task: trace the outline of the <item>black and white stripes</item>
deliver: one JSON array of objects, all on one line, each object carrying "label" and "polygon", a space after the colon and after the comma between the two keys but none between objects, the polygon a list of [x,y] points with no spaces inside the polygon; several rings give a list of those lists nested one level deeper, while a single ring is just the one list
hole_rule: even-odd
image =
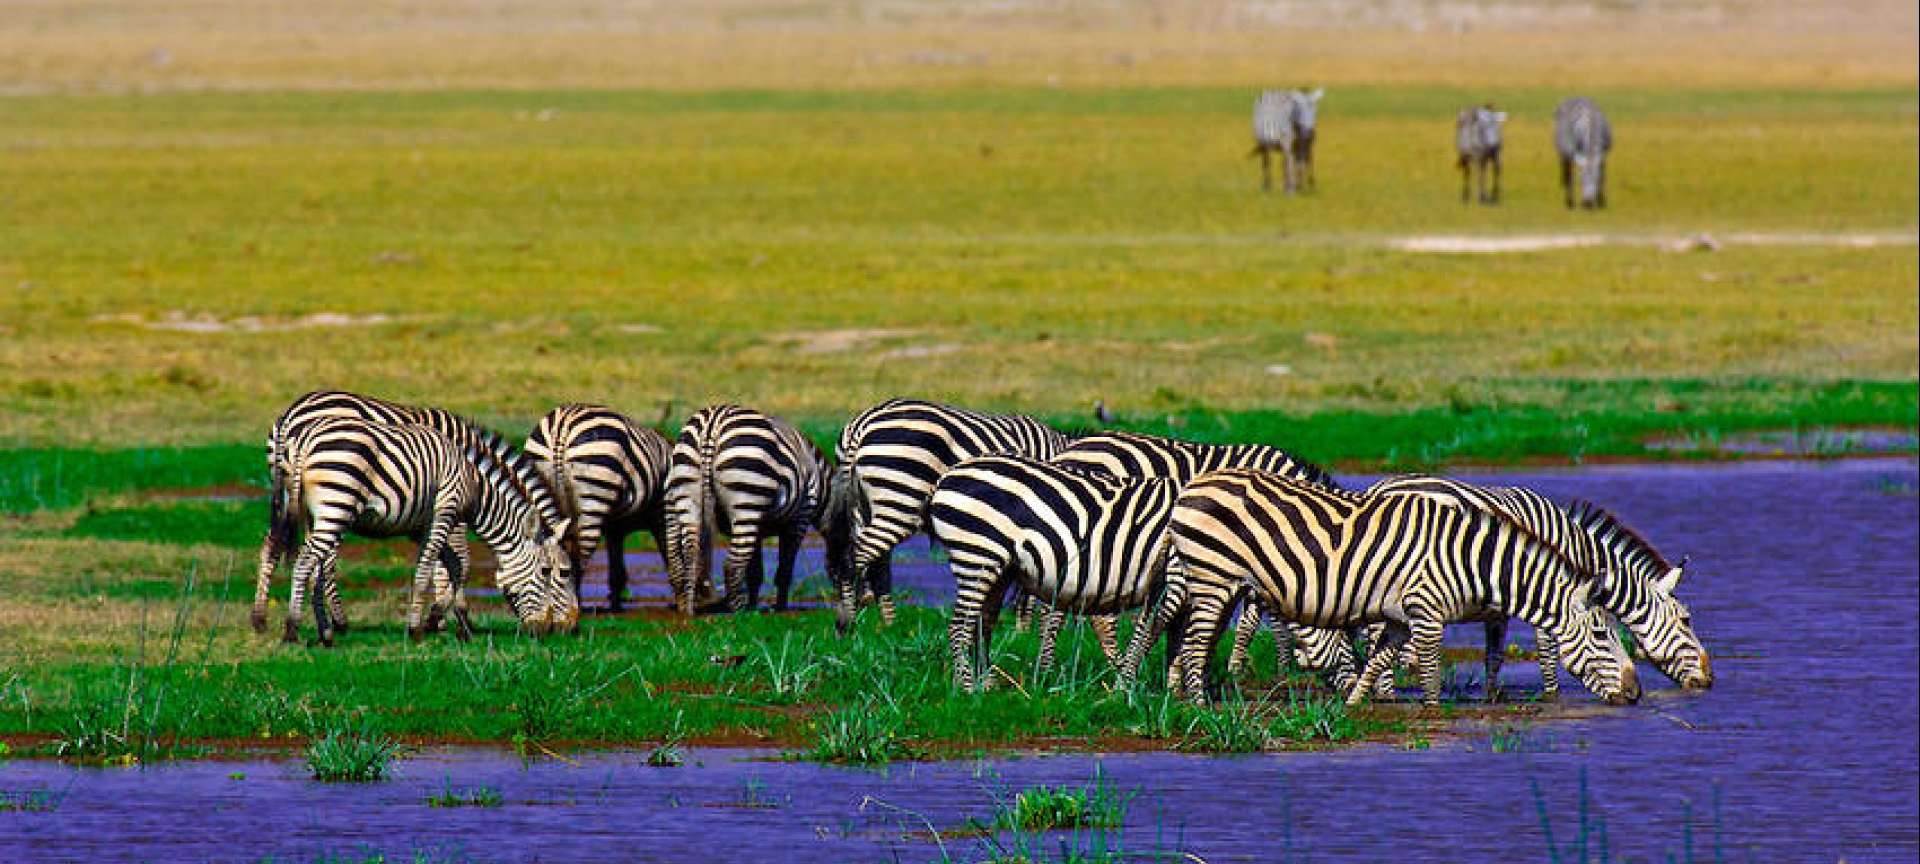
[{"label": "black and white stripes", "polygon": [[1560,160],[1560,176],[1566,208],[1574,208],[1576,201],[1576,188],[1578,205],[1583,208],[1604,208],[1607,202],[1605,190],[1606,169],[1605,162],[1613,143],[1611,126],[1603,112],[1587,97],[1574,97],[1563,102],[1556,108],[1554,116],[1554,144]]},{"label": "black and white stripes", "polygon": [[1271,154],[1277,151],[1281,157],[1283,172],[1283,192],[1292,194],[1303,185],[1311,189],[1314,185],[1312,155],[1317,129],[1317,106],[1324,93],[1320,88],[1310,92],[1297,90],[1265,90],[1255,100],[1252,122],[1254,145],[1251,155],[1260,156],[1262,166],[1263,190],[1271,190]]},{"label": "black and white stripes", "polygon": [[671,462],[671,444],[660,433],[604,406],[574,403],[557,407],[541,418],[528,437],[524,449],[540,469],[574,527],[573,565],[576,593],[587,561],[604,540],[608,559],[609,608],[618,613],[624,606],[629,576],[624,555],[625,536],[642,529],[651,533],[658,548],[666,548],[664,513],[666,481]]},{"label": "black and white stripes", "polygon": [[1399,644],[1411,639],[1427,702],[1439,700],[1439,643],[1445,623],[1474,618],[1496,607],[1557,633],[1563,660],[1589,688],[1611,702],[1634,701],[1640,694],[1632,664],[1595,611],[1601,584],[1559,552],[1514,523],[1493,514],[1452,507],[1423,496],[1358,496],[1257,472],[1231,470],[1203,475],[1187,485],[1173,512],[1167,587],[1157,615],[1128,648],[1134,664],[1158,629],[1184,618],[1178,661],[1189,696],[1206,698],[1206,666],[1226,615],[1241,592],[1255,591],[1269,611],[1294,622],[1330,629],[1385,622],[1386,634],[1348,698],[1356,702],[1368,696],[1379,676],[1389,671]]},{"label": "black and white stripes", "polygon": [[762,579],[761,542],[769,537],[779,539],[775,610],[787,609],[794,565],[805,530],[826,518],[829,528],[835,524],[827,513],[829,463],[818,447],[787,422],[738,405],[712,405],[689,417],[672,449],[666,497],[668,539],[665,546],[669,576],[682,611],[690,613],[695,607],[694,587],[708,566],[712,534],[726,532],[730,544],[724,570],[728,606],[736,611],[756,606]]},{"label": "black and white stripes", "polygon": [[927,505],[935,485],[948,470],[966,459],[991,455],[1017,455],[1049,460],[1067,444],[1066,436],[1032,417],[1012,414],[988,414],[920,400],[894,399],[875,406],[852,419],[844,428],[836,452],[842,475],[835,477],[836,499],[852,532],[850,546],[829,542],[830,568],[840,574],[837,626],[844,633],[850,626],[863,589],[870,588],[879,599],[884,619],[891,621],[891,573],[888,557],[894,547],[923,527]]},{"label": "black and white stripes", "polygon": [[[314,609],[320,643],[331,644],[333,629],[327,604],[321,601],[334,572],[338,545],[348,531],[372,537],[409,536],[421,541],[407,620],[408,633],[419,639],[428,621],[445,613],[444,597],[434,596],[431,612],[423,615],[436,567],[445,567],[456,594],[464,577],[464,561],[448,549],[454,535],[470,527],[499,557],[498,587],[526,630],[537,633],[568,631],[577,624],[578,610],[567,573],[568,559],[557,538],[545,533],[531,500],[509,474],[484,472],[486,460],[475,438],[458,444],[436,430],[420,425],[393,425],[337,416],[321,418],[300,427],[285,442],[288,519],[307,529],[295,565],[284,638],[296,640],[304,592],[314,590]],[[468,630],[463,611],[456,607],[463,638]]]}]

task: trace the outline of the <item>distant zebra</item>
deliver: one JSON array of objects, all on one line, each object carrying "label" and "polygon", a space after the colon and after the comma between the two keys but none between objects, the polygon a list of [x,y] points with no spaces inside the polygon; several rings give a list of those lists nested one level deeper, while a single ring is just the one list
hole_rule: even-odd
[{"label": "distant zebra", "polygon": [[1317,88],[1310,93],[1300,89],[1263,91],[1255,100],[1252,123],[1254,146],[1249,155],[1261,158],[1263,191],[1271,191],[1271,153],[1278,151],[1282,160],[1284,193],[1293,194],[1303,183],[1308,188],[1314,188],[1312,155],[1317,123],[1317,104],[1325,93]]},{"label": "distant zebra", "polygon": [[[1257,444],[1214,445],[1131,432],[1106,432],[1079,437],[1053,459],[1056,464],[1128,478],[1165,478],[1184,483],[1201,474],[1220,469],[1243,468],[1277,474],[1328,488],[1339,488],[1334,476],[1323,468],[1275,447]],[[1256,602],[1249,600],[1237,625],[1228,669],[1236,673],[1245,662],[1250,644],[1258,628],[1260,613]],[[1301,629],[1275,620],[1275,637],[1291,636],[1294,643],[1326,655],[1325,639],[1313,640]],[[1092,620],[1104,645],[1112,639],[1112,624],[1097,618]],[[1350,662],[1347,667],[1333,666],[1337,686],[1351,682]],[[1049,622],[1057,629],[1057,617]],[[1043,646],[1049,641],[1043,632]]]},{"label": "distant zebra", "polygon": [[[625,537],[637,530],[648,530],[666,557],[665,496],[672,444],[656,430],[604,406],[577,403],[555,407],[537,422],[524,447],[548,481],[576,532],[572,563],[577,596],[587,561],[603,541],[607,544],[609,608],[616,613],[623,610],[629,578],[624,552]],[[710,591],[704,574],[699,582]]]},{"label": "distant zebra", "polygon": [[[287,513],[293,491],[287,484],[286,458],[290,439],[302,429],[324,418],[341,417],[391,424],[418,424],[437,430],[461,446],[471,443],[482,470],[509,472],[539,514],[543,528],[566,541],[571,527],[561,513],[550,489],[534,463],[499,435],[466,418],[438,408],[409,405],[337,390],[312,391],[296,399],[274,420],[266,444],[270,480],[269,503],[270,510],[269,529],[262,543],[251,623],[256,632],[265,632],[270,581],[277,561],[288,551],[296,528]],[[345,611],[337,596],[330,593],[326,598],[336,629],[346,629]],[[464,555],[465,537],[459,535],[454,547]],[[322,580],[329,592],[335,584],[332,580]],[[442,587],[442,580],[436,577],[436,588]]]},{"label": "distant zebra", "polygon": [[1584,97],[1575,97],[1565,101],[1556,108],[1554,119],[1554,142],[1560,161],[1560,176],[1566,208],[1575,207],[1575,183],[1577,177],[1579,206],[1583,208],[1604,208],[1606,204],[1605,183],[1605,162],[1613,143],[1610,124],[1603,112],[1590,100]]},{"label": "distant zebra", "polygon": [[[567,556],[557,537],[546,533],[530,500],[512,475],[484,468],[493,464],[477,438],[468,437],[458,444],[433,428],[416,425],[393,425],[343,417],[325,417],[301,426],[284,443],[288,521],[307,530],[295,563],[284,638],[296,642],[304,592],[312,588],[319,643],[331,646],[334,629],[324,596],[332,590],[320,580],[333,581],[338,544],[347,532],[373,537],[410,536],[421,542],[407,616],[407,630],[416,641],[425,634],[424,610],[437,567],[445,567],[456,592],[465,577],[463,560],[448,549],[452,537],[470,526],[499,558],[498,586],[524,628],[535,633],[570,631],[577,624],[578,608],[570,588]],[[462,640],[471,632],[463,607],[454,607]],[[433,597],[429,619],[446,613],[444,596]]]},{"label": "distant zebra", "polygon": [[[1482,487],[1447,478],[1418,475],[1386,478],[1369,487],[1365,495],[1422,494],[1451,505],[1495,512],[1513,521],[1569,558],[1581,571],[1602,574],[1598,604],[1629,627],[1642,651],[1671,679],[1693,690],[1712,686],[1709,655],[1691,627],[1689,611],[1673,596],[1685,565],[1672,565],[1637,533],[1602,508],[1582,501],[1569,511],[1531,490],[1517,487]],[[1485,671],[1489,697],[1497,689],[1508,616],[1503,609],[1490,608],[1485,623]],[[1543,693],[1557,692],[1557,651],[1551,631],[1535,631]]]},{"label": "distant zebra", "polygon": [[1641,692],[1632,663],[1597,610],[1601,582],[1524,528],[1494,513],[1453,507],[1419,495],[1362,497],[1257,472],[1233,470],[1201,475],[1185,487],[1171,520],[1171,557],[1163,600],[1149,627],[1140,628],[1128,650],[1135,660],[1159,629],[1181,613],[1188,619],[1178,662],[1190,698],[1206,699],[1206,668],[1225,616],[1241,591],[1254,590],[1268,610],[1294,622],[1332,630],[1384,621],[1386,633],[1348,697],[1350,704],[1364,700],[1395,661],[1399,646],[1411,638],[1427,704],[1440,698],[1439,644],[1446,623],[1477,618],[1488,608],[1500,608],[1557,634],[1563,661],[1594,692],[1612,704],[1636,701]]},{"label": "distant zebra", "polygon": [[984,674],[991,634],[1007,589],[1016,583],[1030,595],[1058,609],[1084,615],[1112,614],[1146,605],[1163,578],[1166,525],[1181,485],[1176,480],[1120,478],[1023,457],[995,456],[967,460],[943,475],[934,489],[928,510],[929,532],[948,550],[957,593],[949,632],[956,685],[973,688],[976,660]]},{"label": "distant zebra", "polygon": [[712,537],[716,531],[728,534],[729,546],[724,568],[727,601],[733,612],[755,607],[763,580],[762,540],[778,538],[775,610],[787,609],[794,565],[807,529],[821,523],[830,540],[845,544],[827,507],[832,466],[816,446],[790,423],[738,405],[722,404],[700,409],[686,421],[673,447],[665,497],[668,571],[680,609],[690,615],[696,607],[695,588],[708,567]]},{"label": "distant zebra", "polygon": [[[1479,181],[1478,200],[1484,204],[1497,203],[1500,198],[1502,127],[1508,116],[1506,112],[1495,111],[1491,104],[1462,110],[1458,116],[1456,126],[1456,146],[1458,154],[1458,166],[1462,176],[1461,203],[1467,203],[1472,179],[1477,168]],[[1491,195],[1488,189],[1488,175],[1490,171],[1492,182]]]},{"label": "distant zebra", "polygon": [[991,455],[1018,455],[1048,460],[1067,444],[1067,436],[1034,418],[1016,414],[988,414],[922,400],[892,399],[875,406],[852,419],[843,430],[835,454],[841,468],[834,478],[837,506],[845,510],[844,522],[854,531],[850,547],[829,539],[828,558],[842,563],[828,568],[841,575],[836,626],[842,634],[849,629],[864,587],[877,596],[885,622],[893,621],[890,557],[893,548],[923,527],[926,509],[935,484],[948,470],[966,459]]}]

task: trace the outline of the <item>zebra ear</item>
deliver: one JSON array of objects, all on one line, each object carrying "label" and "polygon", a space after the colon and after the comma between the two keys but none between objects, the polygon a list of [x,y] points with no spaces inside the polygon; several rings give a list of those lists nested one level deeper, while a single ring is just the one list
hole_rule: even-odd
[{"label": "zebra ear", "polygon": [[1316,88],[1308,94],[1309,100],[1316,103],[1321,100],[1325,93],[1324,88]]},{"label": "zebra ear", "polygon": [[1672,568],[1666,573],[1654,580],[1653,585],[1659,592],[1670,596],[1675,594],[1682,577],[1685,560],[1681,564]]},{"label": "zebra ear", "polygon": [[1497,123],[1503,123],[1507,121],[1508,117],[1508,113],[1504,111],[1500,111],[1492,113],[1492,120]]}]

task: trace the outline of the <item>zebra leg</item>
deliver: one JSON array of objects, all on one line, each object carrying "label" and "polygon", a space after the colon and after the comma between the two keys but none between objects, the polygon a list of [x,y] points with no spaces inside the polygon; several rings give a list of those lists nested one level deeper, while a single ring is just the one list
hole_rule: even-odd
[{"label": "zebra leg", "polygon": [[1472,170],[1470,157],[1464,155],[1459,158],[1458,165],[1462,178],[1461,203],[1468,204]]},{"label": "zebra leg", "polygon": [[956,565],[954,569],[957,591],[949,632],[950,648],[955,686],[969,692],[976,690],[976,665],[981,685],[990,671],[987,665],[990,658],[987,650],[990,625],[984,612],[988,604],[1002,602],[1008,580],[1004,574],[983,566]]},{"label": "zebra leg", "polygon": [[1559,650],[1557,637],[1547,628],[1535,628],[1536,658],[1539,664],[1542,683],[1542,697],[1546,699],[1557,699],[1559,686],[1558,682]]},{"label": "zebra leg", "polygon": [[1265,145],[1256,148],[1261,160],[1262,178],[1262,192],[1271,192],[1272,185],[1271,168],[1271,152]]},{"label": "zebra leg", "polygon": [[[724,580],[728,609],[736,613],[747,609],[755,602],[755,598],[750,597],[745,584],[749,569],[759,565],[760,545],[758,518],[736,518],[729,540],[729,548],[725,563]],[[758,579],[754,589],[757,594]]]},{"label": "zebra leg", "polygon": [[259,556],[259,561],[256,579],[256,593],[250,619],[251,625],[256,633],[264,633],[266,629],[270,584],[281,551],[276,533],[270,528],[263,541]]},{"label": "zebra leg", "polygon": [[1063,610],[1050,608],[1041,613],[1040,645],[1036,665],[1036,675],[1043,675],[1051,668],[1055,655],[1058,636],[1065,623],[1067,616]]},{"label": "zebra leg", "polygon": [[1500,673],[1502,668],[1509,620],[1505,615],[1501,614],[1484,621],[1484,650],[1483,667],[1485,679],[1484,690],[1486,702],[1501,701]]},{"label": "zebra leg", "polygon": [[1232,610],[1235,591],[1193,590],[1188,603],[1186,632],[1179,650],[1179,665],[1187,698],[1197,704],[1207,704],[1210,700],[1208,666],[1222,631],[1222,619]]},{"label": "zebra leg", "polygon": [[1370,645],[1366,664],[1358,679],[1347,693],[1347,705],[1355,706],[1366,700],[1374,691],[1377,683],[1383,675],[1390,677],[1400,648],[1408,640],[1408,628],[1398,622],[1388,622],[1378,642]]},{"label": "zebra leg", "polygon": [[455,637],[462,642],[470,641],[473,631],[464,590],[464,582],[470,566],[470,554],[464,532],[454,532],[441,555],[441,562],[449,587],[449,600],[455,624]]},{"label": "zebra leg", "polygon": [[1032,597],[1018,586],[1009,590],[1015,595],[1012,603],[1015,614],[1014,625],[1015,632],[1022,633],[1032,628],[1033,608]]},{"label": "zebra leg", "polygon": [[1564,156],[1560,160],[1560,180],[1562,188],[1565,207],[1570,210],[1574,207],[1572,192],[1572,161]]},{"label": "zebra leg", "polygon": [[[617,613],[624,611],[629,581],[629,574],[625,558],[624,545],[626,534],[617,530],[606,533],[604,542],[608,563],[608,607],[610,612]],[[585,537],[582,537],[582,563],[590,553],[586,552]]]},{"label": "zebra leg", "polygon": [[776,612],[788,611],[795,567],[804,537],[804,527],[796,525],[782,532],[778,540],[778,558],[774,578],[776,590],[776,598],[773,608]]},{"label": "zebra leg", "polygon": [[1416,618],[1408,624],[1411,632],[1410,642],[1415,658],[1415,666],[1421,683],[1423,706],[1438,706],[1442,695],[1441,664],[1440,650],[1444,631],[1444,624],[1430,618]]},{"label": "zebra leg", "polygon": [[1259,629],[1261,612],[1256,602],[1250,597],[1242,606],[1235,627],[1233,640],[1229,656],[1227,670],[1229,677],[1239,677],[1249,659],[1250,646]]},{"label": "zebra leg", "polygon": [[[1188,592],[1188,584],[1184,576],[1176,574],[1175,565],[1170,563],[1166,582],[1158,602],[1144,610],[1118,665],[1117,688],[1123,690],[1130,689],[1136,680],[1147,651],[1184,609]],[[1173,653],[1169,645],[1169,657]]]},{"label": "zebra leg", "polygon": [[1605,182],[1605,168],[1604,163],[1597,169],[1600,175],[1596,187],[1596,192],[1594,204],[1596,209],[1605,209],[1606,205]]},{"label": "zebra leg", "polygon": [[324,568],[320,574],[320,587],[324,594],[329,614],[332,632],[345,633],[349,627],[343,601],[341,597],[337,571],[337,558],[330,558],[325,563]]},{"label": "zebra leg", "polygon": [[288,609],[284,622],[283,641],[296,644],[299,640],[299,625],[307,590],[313,586],[318,574],[333,555],[338,541],[336,536],[330,533],[310,532],[294,565]]},{"label": "zebra leg", "polygon": [[417,557],[413,585],[406,621],[409,637],[418,643],[425,635],[423,608],[429,597],[436,617],[444,613],[440,597],[434,596],[433,581],[439,567],[441,552],[445,549],[454,530],[458,529],[456,511],[451,507],[443,506],[437,510],[423,540]]},{"label": "zebra leg", "polygon": [[895,603],[892,593],[892,571],[890,558],[881,562],[872,572],[869,586],[874,594],[880,611],[883,626],[891,627],[895,623],[896,612]]},{"label": "zebra leg", "polygon": [[1089,627],[1094,631],[1103,655],[1109,664],[1118,664],[1119,658],[1118,633],[1117,635],[1118,615],[1094,615],[1088,617]]},{"label": "zebra leg", "polygon": [[1493,174],[1492,187],[1492,196],[1488,203],[1498,204],[1501,196],[1501,184],[1502,162],[1497,150],[1490,160],[1490,166]]}]

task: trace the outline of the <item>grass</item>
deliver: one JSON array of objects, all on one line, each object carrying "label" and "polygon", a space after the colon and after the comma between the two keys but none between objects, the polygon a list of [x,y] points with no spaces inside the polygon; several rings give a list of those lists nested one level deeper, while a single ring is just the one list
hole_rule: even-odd
[{"label": "grass", "polygon": [[[1912,233],[1920,222],[1920,149],[1911,88],[1746,90],[1627,86],[1594,90],[1621,130],[1611,210],[1568,215],[1556,201],[1545,117],[1563,91],[1520,82],[1476,91],[1449,85],[1351,86],[1327,97],[1320,193],[1293,201],[1259,194],[1245,152],[1243,87],[974,88],[883,92],[551,92],[71,94],[7,97],[0,138],[17,156],[0,166],[0,279],[33,289],[0,293],[0,319],[19,336],[0,341],[0,444],[17,448],[224,445],[251,451],[278,407],[320,383],[445,404],[515,431],[561,399],[599,399],[648,417],[724,397],[825,426],[897,393],[1080,418],[1096,397],[1130,418],[1275,411],[1312,426],[1406,417],[1400,442],[1369,435],[1370,449],[1472,451],[1452,440],[1519,419],[1563,453],[1588,414],[1621,415],[1671,432],[1710,424],[1685,391],[1705,391],[1706,410],[1812,425],[1841,422],[1821,410],[1779,415],[1837,382],[1913,386],[1917,266],[1910,247],[1749,246],[1688,254],[1615,246],[1508,255],[1453,256],[1394,251],[1384,241],[1405,234]],[[1461,208],[1444,143],[1459,104],[1490,96],[1513,110],[1507,205]],[[319,312],[389,315],[389,323],[310,330],[192,332],[149,328],[172,312],[279,328]],[[46,474],[5,498],[74,500]],[[1432,420],[1463,406],[1481,411],[1478,424]],[[1872,421],[1911,424],[1911,414],[1878,412]]]},{"label": "grass", "polygon": [[1031,832],[1083,829],[1121,829],[1124,825],[1128,808],[1137,792],[1124,792],[1116,788],[1097,764],[1093,779],[1088,785],[1054,787],[1041,785],[1020,790],[1010,802],[1002,804],[993,821],[995,827]]},{"label": "grass", "polygon": [[343,782],[364,783],[379,782],[388,778],[392,763],[401,749],[398,742],[366,725],[334,727],[308,747],[304,759],[313,778],[323,782]]},{"label": "grass", "polygon": [[449,777],[445,782],[441,790],[426,797],[424,802],[431,808],[441,809],[471,807],[494,808],[502,806],[504,798],[498,790],[485,785],[469,788],[455,790]]}]

